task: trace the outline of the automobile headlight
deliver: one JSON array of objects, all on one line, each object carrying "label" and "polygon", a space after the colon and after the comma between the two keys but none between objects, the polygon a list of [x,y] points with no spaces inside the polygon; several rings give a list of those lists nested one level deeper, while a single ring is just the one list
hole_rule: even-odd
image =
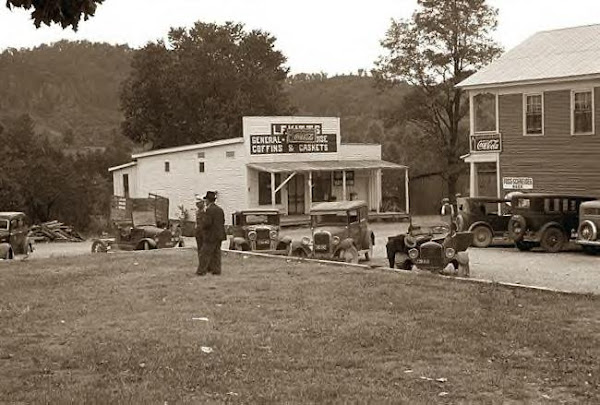
[{"label": "automobile headlight", "polygon": [[252,241],[256,240],[257,236],[257,233],[254,231],[250,231],[248,234],[248,239]]},{"label": "automobile headlight", "polygon": [[310,244],[310,238],[305,236],[306,237],[303,237],[301,242],[302,244],[302,245],[306,246]]},{"label": "automobile headlight", "polygon": [[450,259],[454,257],[456,253],[455,249],[450,247],[445,249],[445,253],[446,257]]},{"label": "automobile headlight", "polygon": [[521,234],[522,232],[522,228],[518,226],[517,226],[513,228],[515,234]]},{"label": "automobile headlight", "polygon": [[339,244],[340,242],[340,238],[338,236],[334,236],[332,239],[332,243],[335,245]]},{"label": "automobile headlight", "polygon": [[415,240],[417,239],[410,235],[407,235],[404,240],[406,246],[410,248],[412,248],[416,247],[417,241]]},{"label": "automobile headlight", "polygon": [[418,258],[419,254],[419,253],[418,249],[413,248],[409,250],[408,254],[411,259],[414,259]]},{"label": "automobile headlight", "polygon": [[275,239],[276,239],[278,235],[277,231],[273,230],[271,230],[270,233],[270,238],[274,240]]}]

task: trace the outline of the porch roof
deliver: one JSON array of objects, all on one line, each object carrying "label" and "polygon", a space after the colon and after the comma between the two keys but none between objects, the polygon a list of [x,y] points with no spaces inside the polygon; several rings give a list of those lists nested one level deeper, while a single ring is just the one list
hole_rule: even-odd
[{"label": "porch roof", "polygon": [[247,163],[247,167],[257,170],[273,173],[296,172],[323,171],[373,169],[407,169],[407,166],[381,160],[351,160],[339,161],[316,161],[260,162]]}]

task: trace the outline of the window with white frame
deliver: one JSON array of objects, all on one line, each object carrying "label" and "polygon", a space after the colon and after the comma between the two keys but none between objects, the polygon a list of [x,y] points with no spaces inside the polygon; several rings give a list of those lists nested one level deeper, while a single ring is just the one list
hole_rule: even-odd
[{"label": "window with white frame", "polygon": [[544,118],[543,113],[543,94],[524,94],[524,135],[543,135]]},{"label": "window with white frame", "polygon": [[205,162],[203,161],[199,161],[198,163],[199,173],[204,173],[205,171]]},{"label": "window with white frame", "polygon": [[593,91],[591,90],[574,90],[571,94],[571,127],[573,135],[589,134],[593,134],[595,130],[594,127],[594,108]]},{"label": "window with white frame", "polygon": [[170,163],[169,161],[165,161],[164,164],[164,171],[168,173],[169,171],[170,173]]}]

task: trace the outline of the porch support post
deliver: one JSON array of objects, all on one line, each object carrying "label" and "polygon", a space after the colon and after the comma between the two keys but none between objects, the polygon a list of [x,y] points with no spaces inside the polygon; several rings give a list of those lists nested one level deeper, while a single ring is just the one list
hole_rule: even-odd
[{"label": "porch support post", "polygon": [[309,203],[307,208],[305,208],[305,211],[309,212],[311,205],[312,207],[312,171],[309,171],[308,182],[308,201]]},{"label": "porch support post", "polygon": [[380,213],[381,209],[382,201],[382,169],[377,169],[375,173],[376,189],[376,213]]},{"label": "porch support post", "polygon": [[342,193],[343,195],[342,200],[345,201],[347,200],[347,193],[346,176],[346,172],[344,169],[342,172],[343,174],[343,176],[342,181],[343,179],[342,188]]},{"label": "porch support post", "polygon": [[408,168],[409,167],[405,168],[405,201],[406,213],[409,214],[410,212],[410,207],[409,188],[409,181]]},{"label": "porch support post", "polygon": [[276,195],[275,178],[275,174],[273,171],[271,174],[271,197],[272,207],[275,207],[276,203]]},{"label": "porch support post", "polygon": [[477,170],[475,162],[470,162],[470,185],[469,196],[472,197],[476,197],[477,195],[477,189],[476,191],[477,183]]},{"label": "porch support post", "polygon": [[[500,168],[500,155],[498,154],[496,161],[496,165],[497,185],[497,197],[501,199],[502,189],[501,175]],[[502,215],[502,203],[498,202],[498,215]]]}]

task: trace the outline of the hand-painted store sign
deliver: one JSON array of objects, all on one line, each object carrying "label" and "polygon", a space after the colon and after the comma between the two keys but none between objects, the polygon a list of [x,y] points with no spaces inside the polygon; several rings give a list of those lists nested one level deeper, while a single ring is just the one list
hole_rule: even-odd
[{"label": "hand-painted store sign", "polygon": [[322,134],[322,124],[271,124],[271,135],[250,135],[250,142],[251,154],[269,154],[292,153],[328,153],[337,151],[337,139],[336,134]]},{"label": "hand-painted store sign", "polygon": [[499,133],[490,133],[488,134],[475,134],[470,137],[470,151],[473,152],[485,153],[486,152],[502,152],[502,146],[501,137]]}]

